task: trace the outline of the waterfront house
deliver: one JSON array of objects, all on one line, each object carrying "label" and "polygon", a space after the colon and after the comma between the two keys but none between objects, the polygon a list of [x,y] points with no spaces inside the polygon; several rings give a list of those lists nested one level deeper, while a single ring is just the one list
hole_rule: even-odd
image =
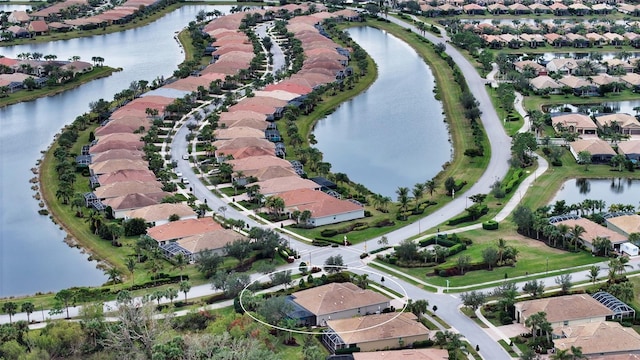
[{"label": "waterfront house", "polygon": [[314,227],[332,224],[362,218],[364,217],[364,208],[356,203],[350,201],[338,199],[321,191],[317,191],[308,189],[301,189],[277,194],[281,198],[285,201],[285,211],[291,213],[296,210],[301,211],[309,210],[312,214],[311,218],[307,221],[307,225]]},{"label": "waterfront house", "polygon": [[110,207],[112,210],[112,214],[116,219],[120,219],[124,218],[126,213],[129,211],[152,205],[158,204],[165,198],[173,195],[170,193],[160,191],[162,192],[144,193],[136,193],[128,194],[112,198],[102,200],[102,204],[106,207]]},{"label": "waterfront house", "polygon": [[136,193],[143,194],[150,194],[163,192],[161,183],[156,181],[152,182],[146,181],[125,181],[121,182],[113,183],[98,187],[94,191],[94,193],[98,199],[102,200]]},{"label": "waterfront house", "polygon": [[540,94],[546,91],[550,93],[556,94],[561,93],[562,85],[557,82],[552,78],[548,76],[544,75],[545,76],[539,76],[529,80],[529,84],[532,89],[536,94]]},{"label": "waterfront house", "polygon": [[572,133],[576,133],[582,135],[596,135],[597,127],[590,117],[588,115],[577,113],[572,113],[568,114],[560,115],[552,117],[552,127],[558,131],[561,129],[568,132]]},{"label": "waterfront house", "polygon": [[578,154],[583,151],[589,152],[591,155],[591,162],[596,163],[609,163],[612,157],[616,155],[616,153],[608,142],[597,137],[591,137],[583,139],[579,139],[569,143],[569,149],[577,162],[579,158]]},{"label": "waterfront house", "polygon": [[323,343],[332,351],[353,347],[357,347],[362,351],[376,351],[411,347],[414,342],[429,340],[429,330],[419,322],[415,314],[404,312],[402,313],[389,313],[363,316],[345,319],[327,321],[328,329],[323,332],[322,339]]},{"label": "waterfront house", "polygon": [[30,22],[28,27],[27,30],[33,35],[43,35],[48,33],[49,32],[49,28],[46,22],[41,20],[35,20]]},{"label": "waterfront house", "polygon": [[632,354],[640,355],[640,335],[631,327],[626,327],[617,322],[605,321],[590,323],[585,323],[562,328],[561,337],[553,340],[555,349],[559,351],[570,350],[573,348],[580,348],[583,355],[588,356],[591,360],[591,355],[610,355],[623,354],[627,355]]},{"label": "waterfront house", "polygon": [[610,114],[598,116],[596,118],[596,124],[602,129],[608,127],[619,133],[623,135],[640,135],[640,123],[635,116],[623,113],[616,113],[614,114]]},{"label": "waterfront house", "polygon": [[382,294],[366,289],[362,289],[349,281],[344,283],[331,283],[295,292],[288,297],[288,301],[296,308],[295,313],[302,316],[296,318],[300,323],[311,326],[326,326],[328,321],[342,319],[351,318],[355,316],[359,316],[379,313],[390,306],[390,299]]},{"label": "waterfront house", "polygon": [[310,180],[301,178],[297,176],[287,176],[285,177],[279,177],[257,182],[250,184],[259,186],[259,193],[267,197],[276,195],[284,192],[302,189],[320,190],[321,186]]},{"label": "waterfront house", "polygon": [[553,329],[557,329],[566,326],[574,326],[586,323],[598,323],[606,320],[614,315],[613,311],[592,297],[587,294],[577,294],[573,295],[568,295],[523,301],[515,303],[515,322],[524,324],[530,316],[539,312],[545,312],[547,320]]},{"label": "waterfront house", "polygon": [[100,174],[99,176],[96,176],[97,186],[105,185],[117,182],[128,181],[156,181],[156,176],[151,170],[147,169],[123,169],[112,172]]},{"label": "waterfront house", "polygon": [[93,161],[89,166],[92,175],[98,175],[113,173],[118,171],[127,170],[137,170],[141,171],[148,170],[148,162],[140,158],[138,159],[114,159],[102,161]]},{"label": "waterfront house", "polygon": [[179,221],[180,220],[196,219],[198,217],[196,212],[189,206],[183,203],[161,203],[147,206],[125,212],[124,217],[125,221],[135,218],[140,218],[144,219],[146,223],[149,223],[153,226],[159,226],[168,223],[171,216],[177,216]]},{"label": "waterfront house", "polygon": [[627,241],[627,237],[590,220],[585,218],[578,218],[576,219],[568,219],[554,223],[555,227],[561,224],[567,225],[572,229],[575,225],[579,225],[585,229],[585,231],[580,237],[581,244],[593,253],[595,250],[593,243],[596,238],[607,238],[611,243],[614,249],[619,249],[621,244]]},{"label": "waterfront house", "polygon": [[170,222],[147,229],[147,235],[157,241],[159,245],[165,244],[169,242],[174,242],[180,239],[195,235],[202,234],[222,229],[222,226],[209,217],[204,218],[190,219]]},{"label": "waterfront house", "polygon": [[618,143],[618,152],[623,155],[628,159],[632,161],[636,164],[640,163],[640,139],[636,139],[632,140],[623,141]]},{"label": "waterfront house", "polygon": [[640,215],[636,214],[631,214],[627,215],[623,215],[606,218],[606,227],[621,234],[628,237],[631,233],[640,233]]}]

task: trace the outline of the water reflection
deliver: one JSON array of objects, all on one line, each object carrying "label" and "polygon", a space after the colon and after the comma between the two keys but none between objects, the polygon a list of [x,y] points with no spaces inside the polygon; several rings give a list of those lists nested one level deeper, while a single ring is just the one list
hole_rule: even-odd
[{"label": "water reflection", "polygon": [[640,180],[628,178],[613,178],[609,179],[572,179],[565,182],[550,204],[563,199],[567,204],[574,204],[579,203],[587,199],[596,200],[604,200],[607,208],[613,204],[633,205],[637,209],[640,203]]},{"label": "water reflection", "polygon": [[543,110],[550,113],[563,112],[578,112],[588,114],[619,113],[625,113],[633,115],[638,115],[640,110],[640,100],[627,100],[629,101],[605,102],[596,102],[589,104],[561,104],[544,106]]}]

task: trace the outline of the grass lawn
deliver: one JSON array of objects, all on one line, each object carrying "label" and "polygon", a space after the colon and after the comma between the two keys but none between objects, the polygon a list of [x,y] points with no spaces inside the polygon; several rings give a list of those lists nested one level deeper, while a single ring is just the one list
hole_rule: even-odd
[{"label": "grass lawn", "polygon": [[54,95],[77,87],[93,80],[109,76],[117,69],[106,66],[103,67],[96,67],[91,71],[85,74],[82,74],[67,83],[56,86],[45,86],[42,88],[29,91],[27,90],[22,90],[9,94],[6,97],[0,98],[0,108],[10,105],[22,102],[34,100],[41,97]]}]

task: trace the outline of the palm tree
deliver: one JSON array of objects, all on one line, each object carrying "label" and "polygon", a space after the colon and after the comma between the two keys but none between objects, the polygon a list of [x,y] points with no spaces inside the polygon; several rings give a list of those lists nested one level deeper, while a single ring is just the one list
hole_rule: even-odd
[{"label": "palm tree", "polygon": [[35,307],[33,303],[31,302],[23,302],[21,306],[21,311],[27,313],[28,323],[30,323],[30,314],[34,312],[35,311]]},{"label": "palm tree", "polygon": [[418,210],[421,198],[423,197],[426,187],[427,186],[423,183],[416,183],[413,188],[412,190],[412,194],[414,198],[416,210]]},{"label": "palm tree", "polygon": [[133,257],[128,257],[125,262],[125,264],[131,275],[132,285],[135,285],[135,280],[134,271],[136,266],[136,262]]},{"label": "palm tree", "polygon": [[363,275],[354,274],[352,277],[352,282],[362,289],[366,289],[369,285],[368,274],[361,274]]},{"label": "palm tree", "polygon": [[9,315],[10,321],[10,325],[12,322],[12,316],[16,314],[17,310],[18,307],[16,303],[12,302],[5,302],[2,307],[3,311]]},{"label": "palm tree", "polygon": [[184,293],[185,300],[185,304],[187,301],[187,295],[191,288],[191,283],[188,281],[184,280],[179,283],[179,290]]},{"label": "palm tree", "polygon": [[573,227],[569,229],[570,243],[573,244],[574,250],[575,251],[577,251],[578,244],[581,239],[581,236],[586,232],[585,228],[577,224]]},{"label": "palm tree", "polygon": [[105,273],[108,277],[108,282],[110,282],[113,284],[119,283],[121,281],[120,276],[121,275],[120,270],[114,267],[111,267],[105,271]]},{"label": "palm tree", "polygon": [[434,178],[425,182],[425,190],[430,192],[430,196],[433,196],[433,192],[437,189],[437,184]]},{"label": "palm tree", "polygon": [[600,267],[596,265],[592,265],[589,270],[589,274],[587,274],[587,276],[592,283],[595,284],[599,275],[599,273],[601,269]]},{"label": "palm tree", "polygon": [[175,263],[175,267],[179,269],[181,273],[180,274],[180,281],[182,281],[182,270],[186,267],[187,263],[187,258],[181,253],[179,253],[173,257],[173,259]]},{"label": "palm tree", "polygon": [[399,202],[400,206],[400,210],[402,214],[403,219],[407,220],[406,219],[406,215],[403,213],[405,212],[409,202],[409,189],[406,187],[400,187],[396,190],[396,194],[398,195],[397,201]]}]

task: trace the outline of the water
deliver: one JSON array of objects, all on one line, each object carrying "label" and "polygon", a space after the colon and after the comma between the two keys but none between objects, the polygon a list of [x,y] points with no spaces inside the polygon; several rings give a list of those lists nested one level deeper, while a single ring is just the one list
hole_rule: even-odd
[{"label": "water", "polygon": [[396,199],[395,191],[399,186],[412,188],[414,184],[431,179],[442,170],[442,165],[451,158],[452,149],[446,125],[443,121],[442,106],[435,98],[433,92],[435,82],[430,69],[411,47],[400,40],[378,29],[367,27],[359,27],[347,30],[352,38],[371,55],[377,64],[379,77],[368,90],[337,108],[335,112],[318,122],[314,130],[318,148],[324,155],[324,161],[332,164],[332,172],[346,173],[352,181],[363,184],[372,191]]},{"label": "water", "polygon": [[559,200],[565,200],[567,204],[574,204],[579,203],[586,199],[597,200],[605,200],[607,209],[612,204],[634,205],[637,209],[640,202],[640,180],[621,178],[614,178],[610,179],[572,179],[565,182],[550,204],[552,204]]},{"label": "water", "polygon": [[40,44],[31,44],[0,48],[0,54],[12,57],[24,52],[37,52],[57,55],[60,60],[77,55],[88,62],[94,56],[104,57],[106,65],[124,68],[110,77],[97,80],[61,94],[7,107],[0,109],[0,223],[0,297],[35,293],[39,291],[53,291],[73,286],[88,286],[99,285],[107,279],[101,271],[95,268],[96,263],[87,261],[87,255],[72,249],[62,242],[65,234],[46,217],[38,215],[38,204],[32,197],[34,193],[28,180],[34,176],[30,170],[53,139],[54,134],[88,109],[88,104],[100,98],[111,99],[115,93],[127,87],[132,81],[143,80],[151,81],[161,75],[168,77],[183,59],[179,45],[173,37],[175,33],[192,21],[200,10],[229,12],[231,6],[185,6],[144,27],[106,35]]},{"label": "water", "polygon": [[628,101],[606,102],[587,104],[567,104],[547,106],[544,107],[545,111],[550,113],[559,112],[580,112],[589,114],[608,113],[624,113],[632,115],[637,115],[639,112],[634,109],[636,108],[640,109],[640,100],[626,100]]},{"label": "water", "polygon": [[30,5],[10,4],[5,4],[0,4],[0,12],[3,12],[10,13],[14,11],[26,11],[32,8],[32,6]]}]

